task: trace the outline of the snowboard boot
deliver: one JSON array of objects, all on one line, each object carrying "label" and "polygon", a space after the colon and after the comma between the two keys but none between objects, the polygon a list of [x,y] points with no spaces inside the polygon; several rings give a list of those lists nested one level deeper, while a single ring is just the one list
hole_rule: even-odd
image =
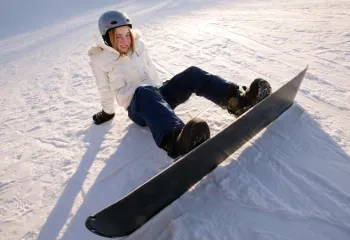
[{"label": "snowboard boot", "polygon": [[174,158],[174,159],[178,157],[186,154],[210,138],[210,130],[208,125],[205,121],[198,117],[195,117],[185,124],[183,128],[179,130],[175,130],[163,140],[162,148],[167,152],[170,157]]},{"label": "snowboard boot", "polygon": [[256,78],[251,84],[249,88],[243,86],[243,91],[239,90],[239,94],[236,96],[229,98],[228,102],[227,103],[227,110],[232,114],[238,117],[247,111],[261,101],[270,95],[272,91],[270,84],[267,81],[260,78]]}]

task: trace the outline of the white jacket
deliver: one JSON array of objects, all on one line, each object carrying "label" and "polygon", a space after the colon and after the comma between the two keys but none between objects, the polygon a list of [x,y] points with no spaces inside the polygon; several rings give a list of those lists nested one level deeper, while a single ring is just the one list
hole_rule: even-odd
[{"label": "white jacket", "polygon": [[120,54],[113,48],[106,45],[95,36],[95,44],[88,49],[88,54],[91,60],[90,64],[94,73],[100,96],[102,108],[106,113],[114,113],[114,99],[116,99],[118,104],[126,109],[129,106],[135,91],[140,85],[149,84],[156,86],[161,84],[161,82],[154,66],[149,56],[144,42],[140,39],[141,35],[138,31],[133,31],[135,39],[135,52],[119,58]]}]

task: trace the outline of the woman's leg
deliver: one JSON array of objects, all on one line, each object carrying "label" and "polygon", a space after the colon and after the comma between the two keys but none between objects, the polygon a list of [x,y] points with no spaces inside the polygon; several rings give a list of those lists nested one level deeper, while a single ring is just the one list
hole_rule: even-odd
[{"label": "woman's leg", "polygon": [[175,114],[169,105],[163,98],[158,88],[148,85],[146,86],[140,86],[135,92],[134,96],[128,109],[129,118],[139,125],[142,126],[148,126],[158,147],[162,148],[167,152],[169,156],[174,158],[187,153],[205,141],[210,138],[210,132],[208,124],[200,118],[195,118],[191,120],[185,125]]},{"label": "woman's leg", "polygon": [[237,117],[239,116],[264,99],[270,95],[272,91],[270,84],[265,80],[260,78],[256,79],[251,83],[249,88],[244,88],[243,92],[239,90],[239,86],[233,83],[227,81],[215,75],[213,75],[197,67],[191,67],[176,75],[162,87],[160,89],[161,94],[171,107],[173,110],[180,104],[188,100],[193,93],[197,94],[198,96],[202,96],[222,107]]},{"label": "woman's leg", "polygon": [[175,109],[179,104],[183,103],[188,100],[193,93],[199,96],[202,96],[222,107],[226,107],[228,102],[229,98],[239,96],[239,87],[235,84],[227,81],[223,79],[218,76],[211,74],[197,67],[192,66],[180,73],[176,75],[162,87],[160,87],[160,91],[166,102],[168,102],[172,109]]},{"label": "woman's leg", "polygon": [[180,118],[177,117],[174,112],[169,105],[163,98],[158,88],[148,85],[140,86],[136,91],[128,109],[129,118],[137,124],[141,126],[148,126],[158,147],[161,147],[162,141],[164,137],[170,134],[175,130],[180,131],[185,125]]}]

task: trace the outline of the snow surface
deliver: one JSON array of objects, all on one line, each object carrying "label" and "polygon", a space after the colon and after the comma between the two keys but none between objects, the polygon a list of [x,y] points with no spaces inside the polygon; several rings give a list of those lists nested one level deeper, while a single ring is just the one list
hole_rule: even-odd
[{"label": "snow surface", "polygon": [[[84,222],[87,216],[120,198],[171,164],[171,159],[154,144],[148,129],[139,127],[131,122],[123,109],[117,107],[115,120],[100,126],[93,125],[91,116],[100,110],[98,93],[88,61],[87,50],[97,29],[97,19],[105,10],[116,9],[126,11],[143,34],[161,78],[165,80],[190,66],[195,65],[237,83],[248,84],[256,77],[267,78],[276,89],[309,64],[309,69],[294,106],[179,199],[126,239],[350,239],[350,2],[319,0],[225,1],[202,0],[156,1],[137,0],[131,1],[80,1],[2,0],[0,11],[0,85],[1,89],[0,104],[1,113],[0,138],[0,236],[0,240],[102,239],[85,229]],[[175,111],[185,121],[198,115],[208,120],[213,136],[234,120],[230,115],[207,100],[195,96]]]}]

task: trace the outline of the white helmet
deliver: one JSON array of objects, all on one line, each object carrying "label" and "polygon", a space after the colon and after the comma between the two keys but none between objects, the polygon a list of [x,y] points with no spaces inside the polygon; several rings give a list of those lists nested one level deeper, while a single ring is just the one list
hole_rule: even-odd
[{"label": "white helmet", "polygon": [[122,26],[128,26],[132,29],[132,25],[131,21],[128,16],[124,13],[120,11],[107,11],[99,18],[99,22],[98,23],[100,32],[104,40],[108,45],[112,46],[108,35],[108,31],[114,28],[116,28]]}]

